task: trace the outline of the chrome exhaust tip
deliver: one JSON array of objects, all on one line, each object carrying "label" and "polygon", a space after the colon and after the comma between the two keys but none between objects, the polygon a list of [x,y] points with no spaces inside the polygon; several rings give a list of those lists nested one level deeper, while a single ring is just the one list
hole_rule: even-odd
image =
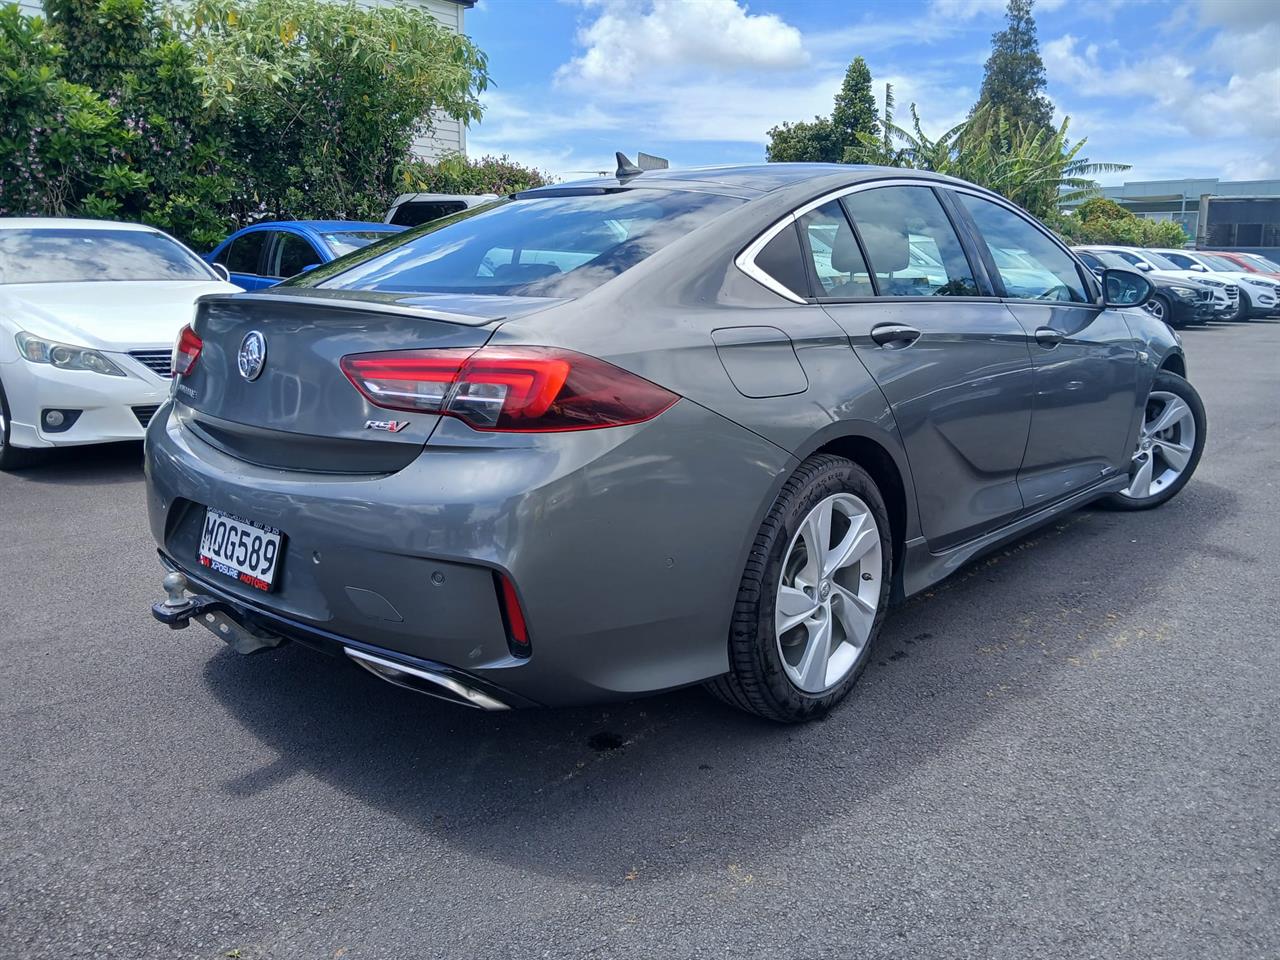
[{"label": "chrome exhaust tip", "polygon": [[448,676],[386,659],[349,647],[344,647],[343,652],[357,664],[381,679],[398,686],[450,702],[485,710],[498,711],[511,709],[508,705],[489,695]]}]

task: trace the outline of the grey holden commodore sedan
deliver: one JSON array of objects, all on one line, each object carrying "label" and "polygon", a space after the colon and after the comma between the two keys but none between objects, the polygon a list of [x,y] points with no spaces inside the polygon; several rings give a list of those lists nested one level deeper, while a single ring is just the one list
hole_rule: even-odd
[{"label": "grey holden commodore sedan", "polygon": [[642,173],[621,165],[618,177],[536,189],[398,235],[267,291],[205,298],[175,349],[172,401],[152,420],[147,439],[150,525],[168,573],[155,617],[177,628],[197,621],[245,654],[292,640],[345,657],[385,680],[490,710],[628,697],[701,682],[732,705],[784,722],[812,719],[839,702],[858,678],[891,604],[944,578],[976,555],[1086,502],[1142,510],[1173,498],[1193,475],[1205,441],[1206,421],[1177,336],[1139,307],[1151,290],[1143,276],[1113,269],[1097,279],[1045,227],[999,195],[930,173],[868,167],[776,164]]}]

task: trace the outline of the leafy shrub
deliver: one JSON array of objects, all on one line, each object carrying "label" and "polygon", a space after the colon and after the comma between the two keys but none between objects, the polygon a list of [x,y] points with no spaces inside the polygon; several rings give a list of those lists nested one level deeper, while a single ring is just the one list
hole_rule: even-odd
[{"label": "leafy shrub", "polygon": [[500,157],[486,156],[479,159],[470,159],[460,154],[450,154],[433,163],[418,159],[405,162],[399,170],[398,183],[402,192],[423,192],[469,194],[491,194],[506,195],[550,183],[549,175],[534,168],[525,167],[513,161],[506,154]]},{"label": "leafy shrub", "polygon": [[69,81],[61,72],[64,51],[42,19],[23,16],[15,5],[0,7],[0,156],[5,160],[0,172],[0,215],[36,214],[57,215],[80,212],[95,216],[113,216],[119,208],[120,196],[133,188],[138,181],[128,165],[126,151],[134,139],[121,123],[118,111],[88,87]]},{"label": "leafy shrub", "polygon": [[1105,198],[1095,197],[1084,202],[1069,214],[1060,218],[1054,227],[1072,243],[1089,244],[1111,244],[1142,247],[1183,247],[1189,238],[1180,225],[1171,221],[1155,221],[1139,217],[1115,202]]}]

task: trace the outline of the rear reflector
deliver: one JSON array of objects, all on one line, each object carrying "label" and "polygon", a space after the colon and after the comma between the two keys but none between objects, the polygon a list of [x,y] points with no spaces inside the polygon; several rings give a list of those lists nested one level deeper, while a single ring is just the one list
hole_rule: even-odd
[{"label": "rear reflector", "polygon": [[455,416],[478,430],[510,432],[552,432],[594,429],[638,423],[654,418],[680,399],[672,392],[599,359],[556,348],[532,346],[492,346],[475,350],[429,349],[344,356],[340,365],[350,381],[370,403],[389,409]]},{"label": "rear reflector", "polygon": [[495,573],[495,579],[497,580],[501,607],[508,636],[508,644],[512,654],[518,657],[528,657],[531,651],[528,631],[524,615],[513,584],[505,574]]},{"label": "rear reflector", "polygon": [[175,376],[186,375],[192,370],[200,354],[202,347],[202,339],[195,333],[190,325],[186,325],[182,329],[175,345],[172,362],[172,371]]}]

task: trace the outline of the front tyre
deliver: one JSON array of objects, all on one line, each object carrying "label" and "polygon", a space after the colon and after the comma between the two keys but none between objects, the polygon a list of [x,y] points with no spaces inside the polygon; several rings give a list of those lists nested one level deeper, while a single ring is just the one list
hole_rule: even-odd
[{"label": "front tyre", "polygon": [[1191,478],[1201,458],[1207,433],[1207,418],[1198,393],[1186,379],[1163,369],[1156,374],[1147,401],[1135,451],[1132,456],[1129,485],[1123,490],[1104,499],[1101,504],[1114,509],[1139,510],[1157,507],[1176,496]]},{"label": "front tyre", "polygon": [[1154,318],[1164,322],[1170,326],[1174,326],[1173,319],[1173,309],[1170,301],[1162,294],[1154,294],[1144,305],[1144,309]]},{"label": "front tyre", "polygon": [[847,694],[864,668],[887,608],[892,566],[892,542],[885,502],[871,477],[851,460],[830,455],[816,455],[806,460],[784,486],[758,532],[742,578],[730,630],[730,673],[707,683],[713,694],[735,707],[781,722],[802,722],[820,717]]},{"label": "front tyre", "polygon": [[11,430],[11,421],[9,407],[2,383],[0,383],[0,470],[6,471],[29,465],[34,461],[37,455],[36,451],[14,447],[10,442]]}]

